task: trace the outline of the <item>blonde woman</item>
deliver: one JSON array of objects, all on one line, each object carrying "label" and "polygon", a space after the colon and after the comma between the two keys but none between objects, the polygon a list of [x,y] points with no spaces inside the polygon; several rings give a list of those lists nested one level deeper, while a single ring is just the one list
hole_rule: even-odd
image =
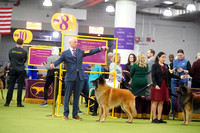
[{"label": "blonde woman", "polygon": [[[131,71],[130,75],[132,79],[132,89],[131,91],[133,94],[143,88],[148,84],[146,76],[147,75],[148,67],[146,59],[144,53],[139,53],[137,57],[137,60],[136,61],[131,68]],[[138,96],[145,96],[145,92],[147,91],[143,91],[140,93],[136,95]]]},{"label": "blonde woman", "polygon": [[[122,74],[121,61],[121,57],[119,53],[117,53],[117,61],[116,70],[117,76],[117,80],[119,83],[122,79]],[[115,53],[113,56],[112,62],[109,67],[109,71],[114,71],[115,69]]]}]

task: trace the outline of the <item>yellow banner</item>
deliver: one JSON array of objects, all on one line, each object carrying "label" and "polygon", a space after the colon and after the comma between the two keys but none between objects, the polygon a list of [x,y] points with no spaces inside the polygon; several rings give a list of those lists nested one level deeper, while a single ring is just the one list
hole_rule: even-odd
[{"label": "yellow banner", "polygon": [[33,36],[32,32],[28,30],[18,29],[14,31],[13,36],[14,41],[16,42],[18,38],[20,38],[24,40],[24,43],[30,43],[32,41],[33,37]]},{"label": "yellow banner", "polygon": [[51,24],[54,30],[59,31],[69,32],[73,32],[75,30],[76,26],[76,19],[73,15],[60,13],[55,13],[57,14],[54,14],[51,20]]}]

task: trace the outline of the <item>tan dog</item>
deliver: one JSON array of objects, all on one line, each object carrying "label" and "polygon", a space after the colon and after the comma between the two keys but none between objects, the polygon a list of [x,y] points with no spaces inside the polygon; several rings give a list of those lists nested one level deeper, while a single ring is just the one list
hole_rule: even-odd
[{"label": "tan dog", "polygon": [[[132,123],[133,117],[135,117],[137,116],[137,112],[135,106],[135,98],[133,94],[129,91],[124,89],[118,89],[112,88],[107,85],[105,80],[104,80],[101,75],[99,78],[90,82],[96,87],[95,90],[95,94],[97,101],[99,105],[99,117],[97,121],[100,121],[102,114],[103,114],[103,120],[102,118],[101,122],[104,122],[109,113],[109,109],[116,106],[121,105],[121,107],[123,110],[128,116],[128,123]],[[103,110],[103,113],[102,112]]]}]

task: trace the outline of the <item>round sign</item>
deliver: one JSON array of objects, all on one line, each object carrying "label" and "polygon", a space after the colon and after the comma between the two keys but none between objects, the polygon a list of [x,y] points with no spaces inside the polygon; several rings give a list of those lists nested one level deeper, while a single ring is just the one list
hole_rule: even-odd
[{"label": "round sign", "polygon": [[54,14],[51,20],[51,24],[54,30],[68,32],[73,32],[75,30],[76,26],[76,18],[72,15],[60,13],[55,13],[57,14]]},{"label": "round sign", "polygon": [[14,41],[16,42],[18,38],[20,38],[24,40],[24,43],[30,43],[32,41],[33,37],[33,36],[32,32],[28,30],[18,29],[14,31],[13,36]]}]

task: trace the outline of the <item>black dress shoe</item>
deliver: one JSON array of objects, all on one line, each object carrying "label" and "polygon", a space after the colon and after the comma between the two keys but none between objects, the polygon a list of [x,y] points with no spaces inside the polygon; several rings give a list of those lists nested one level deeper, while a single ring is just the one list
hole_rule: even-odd
[{"label": "black dress shoe", "polygon": [[10,105],[6,103],[3,105],[8,107]]},{"label": "black dress shoe", "polygon": [[162,120],[161,118],[159,121],[158,119],[159,123],[167,123],[167,122]]},{"label": "black dress shoe", "polygon": [[156,124],[160,123],[158,119],[156,118],[152,120],[152,123],[158,123]]},{"label": "black dress shoe", "polygon": [[17,104],[17,107],[23,107],[25,106],[21,104]]}]

